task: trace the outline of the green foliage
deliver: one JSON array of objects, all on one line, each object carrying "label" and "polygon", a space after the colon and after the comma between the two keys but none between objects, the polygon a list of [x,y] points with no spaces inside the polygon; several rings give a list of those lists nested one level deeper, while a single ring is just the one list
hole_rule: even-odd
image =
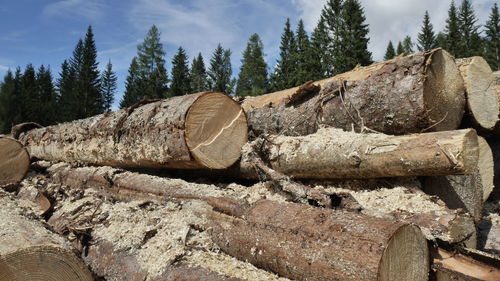
[{"label": "green foliage", "polygon": [[203,58],[201,53],[199,53],[197,57],[193,59],[193,61],[191,67],[191,71],[190,75],[191,79],[191,87],[194,93],[199,92],[207,91],[209,88],[208,82],[208,78]]},{"label": "green foliage", "polygon": [[128,71],[128,75],[126,79],[125,86],[125,92],[122,99],[120,103],[120,108],[123,108],[131,106],[138,102],[143,98],[141,90],[141,80],[139,68],[139,65],[137,61],[137,57],[134,57],[129,67]]},{"label": "green foliage", "polygon": [[420,52],[421,51],[425,51],[430,50],[437,47],[436,36],[433,30],[433,27],[430,21],[430,17],[428,11],[426,11],[424,17],[421,31],[418,35],[417,40],[418,44],[417,46]]},{"label": "green foliage", "polygon": [[272,90],[276,91],[297,86],[294,75],[295,67],[296,66],[295,55],[296,48],[295,37],[290,25],[290,20],[287,18],[283,32],[281,36],[280,49],[280,56],[278,60],[274,71],[270,78]]},{"label": "green foliage", "polygon": [[297,29],[295,34],[296,42],[296,46],[295,57],[296,65],[294,73],[295,78],[294,79],[298,85],[302,84],[308,81],[316,79],[318,75],[316,74],[318,62],[315,55],[315,51],[313,47],[305,30],[303,21],[301,19],[298,24]]},{"label": "green foliage", "polygon": [[105,70],[101,75],[100,81],[101,91],[101,97],[102,101],[103,109],[107,112],[111,110],[111,106],[114,100],[114,96],[116,91],[117,85],[116,86],[117,77],[113,71],[111,61],[109,60]]},{"label": "green foliage", "polygon": [[475,55],[481,55],[482,47],[482,40],[480,36],[478,31],[479,27],[476,23],[477,21],[474,10],[469,0],[463,0],[459,10],[458,18],[459,22],[460,40],[458,46],[457,53],[455,54],[458,58],[474,56]]},{"label": "green foliage", "polygon": [[174,57],[172,61],[172,79],[170,87],[170,96],[178,96],[188,94],[192,92],[191,85],[190,75],[189,71],[188,60],[186,53],[182,47],[179,47],[177,54]]},{"label": "green foliage", "polygon": [[58,121],[64,122],[72,120],[76,118],[76,112],[78,105],[78,101],[75,90],[76,84],[76,71],[74,67],[65,59],[61,67],[61,71],[58,78],[56,82],[56,87],[58,94],[57,105],[58,109],[58,113],[56,119]]},{"label": "green foliage", "polygon": [[101,98],[100,85],[100,76],[98,68],[97,55],[97,51],[91,26],[89,26],[84,40],[83,51],[83,59],[78,78],[78,95],[81,100],[80,109],[77,118],[85,118],[104,112],[104,106]]},{"label": "green foliage", "polygon": [[458,16],[456,7],[454,1],[452,1],[449,8],[448,13],[448,17],[446,21],[446,24],[444,32],[444,37],[440,37],[439,33],[437,39],[438,45],[446,50],[451,54],[455,56],[460,52],[459,43],[461,39],[460,28],[460,24]]},{"label": "green foliage", "polygon": [[331,57],[328,55],[329,51],[329,38],[327,29],[324,17],[321,15],[320,19],[311,36],[311,51],[312,55],[311,66],[313,69],[312,76],[312,80],[319,80],[331,76],[333,72],[330,61],[331,61]]},{"label": "green foliage", "polygon": [[55,88],[53,82],[53,78],[51,73],[50,68],[45,68],[45,66],[41,65],[36,75],[36,94],[35,98],[36,104],[30,110],[35,112],[34,121],[44,126],[50,125],[55,123],[57,117],[56,114],[56,97]]},{"label": "green foliage", "polygon": [[231,79],[232,73],[231,61],[230,60],[231,52],[228,48],[227,50],[223,49],[220,42],[214,52],[210,61],[210,66],[208,71],[209,83],[211,90],[224,93],[228,95],[231,95],[234,89],[234,83]]},{"label": "green foliage", "polygon": [[402,41],[398,41],[397,47],[396,50],[396,54],[397,56],[401,55],[405,55],[405,50],[401,42]]},{"label": "green foliage", "polygon": [[500,70],[500,20],[499,11],[497,3],[495,3],[492,8],[491,13],[488,20],[485,25],[485,58],[488,62],[493,70],[494,71]]},{"label": "green foliage", "polygon": [[327,72],[327,76],[332,76],[340,72],[338,69],[340,63],[343,63],[337,59],[342,56],[343,49],[341,33],[344,28],[343,17],[342,13],[343,7],[343,0],[328,0],[322,10],[321,15],[322,19],[323,17],[326,28],[328,37],[327,42],[328,42],[326,56],[329,58],[324,62],[328,65],[326,66]]},{"label": "green foliage", "polygon": [[[385,52],[384,60],[389,60],[395,57],[396,56],[396,52],[392,43],[392,41],[389,41],[389,43],[386,49],[386,54]],[[398,44],[398,48],[400,45],[401,44]],[[402,49],[402,46],[401,47]]]},{"label": "green foliage", "polygon": [[0,133],[4,134],[9,133],[12,126],[17,123],[16,116],[18,116],[18,112],[16,112],[18,102],[22,102],[19,98],[19,89],[17,89],[18,84],[14,77],[13,72],[9,69],[4,77],[3,81],[0,85]]},{"label": "green foliage", "polygon": [[263,46],[262,42],[258,34],[253,34],[249,39],[247,46],[243,53],[242,63],[237,81],[236,94],[238,96],[253,96],[260,95],[267,92],[269,84],[267,74],[267,65],[264,59]]},{"label": "green foliage", "polygon": [[20,119],[19,122],[36,122],[38,113],[35,108],[37,105],[37,96],[36,73],[34,68],[32,64],[28,64],[25,69],[21,77],[20,82],[20,98],[23,102],[19,106]]},{"label": "green foliage", "polygon": [[414,44],[410,36],[406,36],[403,41],[402,44],[404,52],[404,55],[408,55],[413,53],[415,51],[413,50]]}]

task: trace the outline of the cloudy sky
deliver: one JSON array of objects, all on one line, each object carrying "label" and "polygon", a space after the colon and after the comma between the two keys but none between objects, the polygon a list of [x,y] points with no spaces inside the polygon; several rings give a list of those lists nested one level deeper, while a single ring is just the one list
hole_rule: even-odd
[{"label": "cloudy sky", "polygon": [[[242,52],[250,35],[256,32],[261,36],[265,47],[266,59],[270,67],[274,65],[279,52],[279,41],[285,20],[289,16],[294,27],[301,17],[304,21],[307,29],[310,33],[315,27],[325,0],[148,0],[74,0],[48,1],[18,0],[16,1],[4,1],[0,7],[0,77],[8,70],[31,63],[36,67],[42,64],[49,65],[57,77],[63,59],[69,58],[78,39],[84,36],[87,27],[90,23],[94,29],[100,67],[103,68],[107,61],[111,60],[118,77],[118,91],[116,103],[121,99],[129,63],[136,52],[136,47],[143,39],[150,26],[155,23],[159,28],[167,55],[166,59],[169,63],[178,47],[183,46],[191,58],[201,51],[207,64],[213,50],[219,42],[226,48],[230,48],[233,52],[232,59],[234,72],[238,72]],[[361,0],[370,28],[370,49],[376,61],[382,58],[389,40],[397,41],[408,35],[415,37],[419,30],[425,9],[429,11],[435,30],[443,30],[450,0]],[[495,0],[472,0],[480,25],[486,21]]]}]

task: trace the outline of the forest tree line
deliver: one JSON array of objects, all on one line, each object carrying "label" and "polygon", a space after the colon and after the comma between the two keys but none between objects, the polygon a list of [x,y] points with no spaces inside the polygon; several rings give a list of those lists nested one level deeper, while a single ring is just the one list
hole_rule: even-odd
[{"label": "forest tree line", "polygon": [[[137,46],[137,54],[131,61],[125,83],[125,91],[119,103],[120,108],[128,107],[144,99],[164,98],[209,90],[239,96],[253,96],[293,87],[310,80],[318,80],[348,71],[358,65],[373,64],[372,53],[368,50],[369,30],[363,8],[358,0],[328,0],[322,10],[319,21],[311,34],[306,33],[302,19],[294,29],[287,18],[281,36],[279,57],[271,69],[266,62],[263,44],[258,34],[251,35],[244,50],[238,75],[233,77],[231,62],[231,51],[218,44],[206,65],[203,56],[199,52],[191,62],[184,48],[179,47],[172,60],[172,69],[167,71],[160,31],[153,25],[149,30],[142,43]],[[36,69],[29,63],[23,70],[19,67],[6,73],[0,86],[0,133],[8,133],[13,124],[31,121],[46,125],[83,118],[110,111],[116,95],[117,79],[110,60],[101,72],[97,59],[97,51],[92,27],[88,26],[84,39],[78,40],[71,57],[63,61],[58,78],[54,79],[50,67],[42,65]],[[498,4],[494,4],[488,19],[483,26],[479,25],[470,0],[463,0],[458,7],[451,1],[444,31],[435,32],[429,14],[425,11],[420,32],[415,41],[409,36],[399,39],[396,48],[390,40],[383,59],[390,59],[400,55],[442,47],[458,58],[479,55],[486,58],[493,70],[500,70],[500,22]]]}]

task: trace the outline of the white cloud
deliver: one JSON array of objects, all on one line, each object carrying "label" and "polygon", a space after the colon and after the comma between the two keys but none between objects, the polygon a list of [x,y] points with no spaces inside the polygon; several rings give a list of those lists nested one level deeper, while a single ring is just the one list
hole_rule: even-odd
[{"label": "white cloud", "polygon": [[[369,48],[372,52],[375,60],[381,60],[385,52],[386,47],[390,39],[394,44],[403,39],[406,35],[410,35],[416,42],[416,36],[420,30],[425,9],[429,11],[431,19],[435,32],[443,30],[444,28],[448,10],[451,1],[423,0],[361,0],[370,30],[370,39]],[[319,18],[322,8],[326,2],[325,0],[290,0],[304,20],[306,28],[310,31],[313,30]],[[472,3],[474,7],[479,24],[483,24],[487,19],[494,1],[495,0],[473,0]],[[454,0],[457,6],[460,4],[461,0]]]},{"label": "white cloud", "polygon": [[43,15],[47,17],[75,17],[84,18],[88,20],[94,21],[98,20],[104,16],[104,11],[105,5],[102,0],[64,0],[49,4],[43,9]]}]

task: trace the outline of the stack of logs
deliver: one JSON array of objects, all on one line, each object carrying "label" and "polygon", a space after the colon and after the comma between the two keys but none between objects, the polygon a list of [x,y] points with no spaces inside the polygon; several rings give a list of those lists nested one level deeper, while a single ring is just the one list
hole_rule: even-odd
[{"label": "stack of logs", "polygon": [[[500,149],[499,90],[494,74],[482,57],[455,59],[440,48],[362,67],[321,81],[306,83],[299,87],[256,97],[234,100],[222,93],[206,92],[160,100],[145,100],[131,107],[89,118],[42,128],[33,122],[14,125],[10,136],[0,136],[0,238],[0,280],[349,280],[500,280],[499,259],[500,248],[486,247],[478,228],[492,212],[500,210]],[[500,231],[491,218],[489,232]]]}]

